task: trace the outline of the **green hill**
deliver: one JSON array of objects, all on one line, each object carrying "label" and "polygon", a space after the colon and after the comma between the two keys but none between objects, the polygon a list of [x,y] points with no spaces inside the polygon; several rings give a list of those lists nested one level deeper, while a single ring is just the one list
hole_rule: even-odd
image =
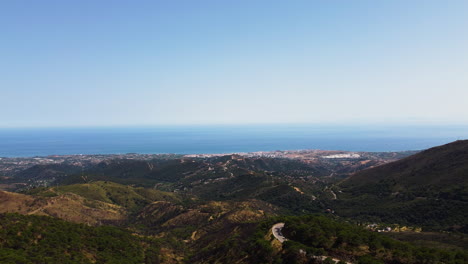
[{"label": "green hill", "polygon": [[374,168],[361,171],[344,181],[341,185],[351,190],[357,191],[371,184],[381,184],[386,183],[388,186],[387,190],[392,192],[402,190],[426,190],[433,187],[439,190],[450,190],[461,186],[466,187],[468,184],[468,140],[455,142],[426,150],[414,155],[391,163]]},{"label": "green hill", "polygon": [[361,171],[338,184],[338,200],[330,205],[335,207],[337,212],[343,215],[379,221],[397,222],[423,226],[428,228],[443,229],[449,228],[468,232],[467,220],[468,216],[468,139],[429,149],[404,159],[374,168]]},{"label": "green hill", "polygon": [[92,227],[81,224],[75,224],[54,218],[42,216],[25,216],[17,214],[0,214],[0,263],[13,263],[91,263],[158,263],[159,259],[158,247],[154,240],[133,235],[128,231],[111,226]]},{"label": "green hill", "polygon": [[134,210],[139,209],[148,204],[154,201],[167,201],[176,202],[180,200],[176,194],[147,188],[129,186],[107,181],[98,181],[82,184],[64,185],[50,188],[34,189],[28,193],[40,196],[53,196],[68,193],[73,193],[81,196],[87,199],[100,201],[117,205],[124,207],[130,210]]},{"label": "green hill", "polygon": [[349,261],[353,263],[370,263],[374,264],[383,263],[464,263],[468,260],[468,255],[466,251],[457,249],[452,249],[446,250],[417,246],[413,244],[392,239],[382,234],[366,230],[362,227],[353,225],[342,221],[333,220],[323,216],[297,216],[293,217],[285,217],[281,220],[286,224],[282,231],[285,237],[291,239],[283,244],[283,263],[311,263],[306,261],[302,261],[308,255],[301,255],[299,251],[301,250],[314,255],[323,255],[333,257],[343,261]]}]

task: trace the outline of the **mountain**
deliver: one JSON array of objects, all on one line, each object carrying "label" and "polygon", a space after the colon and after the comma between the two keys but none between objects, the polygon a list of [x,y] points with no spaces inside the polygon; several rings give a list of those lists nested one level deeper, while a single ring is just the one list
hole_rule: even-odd
[{"label": "mountain", "polygon": [[392,191],[397,191],[400,189],[426,189],[432,187],[439,189],[448,189],[461,184],[466,186],[468,183],[468,140],[459,140],[445,145],[432,148],[411,156],[394,162],[370,169],[360,171],[344,181],[341,186],[360,188],[370,184],[378,184],[384,182],[395,182],[394,186],[390,186]]},{"label": "mountain", "polygon": [[[467,140],[443,145],[391,163],[386,160],[363,158],[350,159],[340,153],[322,154],[302,160],[231,155],[199,158],[195,157],[138,160],[128,159],[109,159],[84,167],[75,166],[39,165],[31,167],[16,175],[16,179],[30,181],[29,188],[23,188],[20,193],[0,192],[0,263],[28,262],[23,259],[35,260],[47,255],[65,254],[65,258],[58,258],[63,263],[111,262],[121,255],[139,263],[313,263],[328,256],[356,263],[465,263],[467,258],[465,233],[467,214]],[[399,227],[403,225],[458,232],[395,232],[380,234],[350,223],[375,221],[381,226]],[[286,223],[283,234],[290,240],[282,244],[272,235],[272,226],[280,222]],[[131,252],[113,252],[127,243],[135,245]],[[65,245],[55,246],[56,240],[73,242],[73,250]],[[106,254],[106,242],[113,245]],[[389,236],[410,242],[398,242]],[[61,219],[49,220],[48,216]],[[58,232],[61,228],[70,232]],[[113,235],[124,242],[114,240]]]},{"label": "mountain", "polygon": [[337,213],[346,216],[357,217],[394,222],[400,222],[432,228],[455,229],[464,232],[468,232],[467,218],[468,220],[468,140],[463,140],[432,148],[406,158],[390,163],[358,172],[336,185],[335,189],[338,193],[338,199],[332,204],[336,209]]}]

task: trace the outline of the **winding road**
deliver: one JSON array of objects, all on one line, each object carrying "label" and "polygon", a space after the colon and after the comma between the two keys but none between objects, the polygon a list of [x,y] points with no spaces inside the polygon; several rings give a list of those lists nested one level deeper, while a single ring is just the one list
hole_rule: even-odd
[{"label": "winding road", "polygon": [[[288,239],[284,237],[281,231],[284,227],[285,223],[278,223],[272,226],[272,232],[274,236],[278,241],[282,243],[288,240]],[[327,256],[313,256],[313,258],[320,259],[323,261],[328,258],[330,258],[335,262],[333,263],[337,263],[341,260],[340,259],[334,258]],[[304,250],[300,249],[300,251],[302,254],[306,254]],[[348,264],[352,264],[354,263],[344,261]]]},{"label": "winding road", "polygon": [[284,237],[281,231],[285,224],[286,223],[278,223],[272,226],[272,232],[274,236],[279,242],[283,243],[283,242],[288,240],[288,239]]}]

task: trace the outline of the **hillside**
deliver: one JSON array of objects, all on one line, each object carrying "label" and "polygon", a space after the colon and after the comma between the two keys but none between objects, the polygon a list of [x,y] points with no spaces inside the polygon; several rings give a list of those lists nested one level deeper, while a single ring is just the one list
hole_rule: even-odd
[{"label": "hillside", "polygon": [[40,216],[24,216],[17,214],[0,214],[0,263],[7,263],[71,263],[159,263],[159,247],[153,239],[134,236],[129,231],[110,226],[93,227],[68,222],[50,217]]},{"label": "hillside", "polygon": [[0,191],[0,202],[2,205],[0,208],[0,213],[19,213],[27,215],[42,215],[56,217],[72,222],[79,223],[83,223],[91,225],[97,225],[103,223],[119,223],[125,220],[127,216],[127,212],[120,206],[110,203],[103,202],[95,200],[90,200],[78,195],[71,193],[65,193],[51,197],[34,196]]},{"label": "hillside", "polygon": [[176,194],[147,188],[129,186],[107,181],[96,181],[82,184],[62,185],[49,188],[38,188],[31,190],[25,193],[46,197],[52,197],[70,193],[78,195],[89,200],[97,201],[111,204],[125,208],[128,210],[133,211],[140,209],[150,203],[158,200],[175,202],[180,200]]},{"label": "hillside", "polygon": [[[466,232],[467,206],[466,191],[467,141],[460,141],[434,148],[391,163],[386,160],[373,160],[366,157],[357,159],[312,157],[306,160],[280,158],[248,157],[237,155],[138,160],[126,159],[105,160],[82,169],[75,167],[51,165],[37,165],[23,171],[15,178],[33,183],[19,193],[0,192],[1,213],[48,216],[96,227],[108,225],[124,229],[144,240],[157,238],[158,244],[150,254],[161,263],[304,263],[316,260],[316,255],[329,256],[359,263],[373,263],[378,260],[387,263],[416,263],[422,254],[430,253],[430,258],[453,263],[466,257],[466,237],[460,232]],[[385,235],[407,242],[398,242],[352,224],[353,222],[404,225],[423,227],[423,231],[430,230],[451,232],[393,232]],[[271,225],[278,221],[287,223],[284,232],[292,241],[282,244],[271,237]],[[142,245],[136,258],[140,263],[149,242],[136,242]],[[98,258],[91,249],[84,252],[86,260],[92,261]],[[312,213],[326,215],[339,222],[307,216]],[[15,252],[24,253],[10,248],[5,259],[12,258]],[[78,251],[73,256],[83,258]]]},{"label": "hillside", "polygon": [[[464,263],[468,262],[468,254],[462,250],[441,250],[413,245],[409,243],[398,241],[385,236],[379,233],[367,230],[362,227],[320,216],[294,216],[281,219],[285,224],[283,231],[284,236],[291,240],[285,242],[283,246],[284,250],[282,255],[283,263],[311,263],[310,258],[314,255],[321,255],[330,256],[343,261],[348,261],[352,263],[370,263],[374,264],[393,263]],[[306,254],[300,254],[300,249],[308,253]]]},{"label": "hillside", "polygon": [[432,187],[443,190],[452,188],[455,185],[464,186],[468,185],[468,140],[458,141],[426,150],[406,158],[390,163],[370,169],[360,171],[342,182],[341,186],[354,189],[356,190],[370,184],[375,184],[395,182],[393,186],[389,186],[391,191],[397,191],[400,189],[424,189]]},{"label": "hillside", "polygon": [[[144,240],[159,237],[158,244],[156,250],[161,253],[157,259],[163,263],[183,263],[186,256],[193,256],[193,263],[206,263],[204,255],[199,255],[199,251],[203,249],[205,253],[210,252],[215,254],[212,259],[223,259],[223,255],[212,252],[227,239],[237,240],[238,235],[248,236],[257,223],[267,218],[278,214],[279,209],[268,203],[257,200],[233,201],[199,201],[193,197],[183,200],[176,194],[122,185],[110,182],[94,182],[89,184],[82,184],[36,189],[30,192],[35,195],[29,195],[5,192],[0,192],[0,200],[2,207],[0,213],[19,213],[26,216],[15,216],[20,220],[10,223],[8,218],[0,218],[0,224],[8,225],[11,230],[23,230],[21,219],[26,219],[24,225],[28,225],[28,219],[34,219],[34,225],[41,226],[40,221],[47,221],[47,218],[27,218],[28,215],[51,216],[71,222],[80,223],[95,226],[107,226],[111,225],[124,228]],[[39,259],[40,256],[33,253],[34,237],[47,237],[47,232],[58,232],[45,227],[31,236],[19,238],[21,243],[28,243],[19,249],[14,246],[6,245],[7,252],[0,252],[0,260],[16,260],[13,255],[20,254],[22,259]],[[88,259],[80,259],[88,257],[90,262],[100,259],[107,262],[119,256],[118,252],[108,256],[100,257],[86,251],[70,253],[79,261],[74,262],[65,258],[59,258],[61,263],[88,263]],[[60,234],[60,241],[69,241],[77,239],[72,230],[69,234]],[[141,263],[142,253],[141,252],[134,256],[135,261]],[[38,247],[47,247],[49,240],[44,240]],[[120,231],[116,229],[110,229],[108,235]],[[7,233],[10,240],[16,239],[13,234]],[[54,252],[62,252],[62,248],[58,247]],[[230,256],[235,256],[235,247],[233,250]],[[0,240],[2,233],[2,229],[0,225]],[[131,254],[137,254],[133,248]],[[71,229],[75,227],[69,223]],[[142,246],[149,245],[145,242]]]},{"label": "hillside", "polygon": [[361,171],[344,180],[336,186],[339,194],[338,199],[333,205],[338,213],[346,216],[357,217],[368,216],[369,219],[407,223],[434,228],[453,228],[467,233],[468,205],[468,140],[464,140],[429,149],[409,157],[377,167]]}]

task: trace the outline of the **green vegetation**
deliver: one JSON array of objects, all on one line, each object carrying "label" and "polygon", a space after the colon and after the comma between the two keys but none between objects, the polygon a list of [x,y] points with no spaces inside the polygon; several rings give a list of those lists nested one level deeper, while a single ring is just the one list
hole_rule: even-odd
[{"label": "green vegetation", "polygon": [[181,200],[173,193],[160,191],[153,189],[138,187],[134,187],[106,181],[97,181],[92,183],[80,184],[66,185],[49,188],[37,188],[26,193],[30,194],[48,197],[68,193],[73,193],[81,196],[87,199],[109,203],[125,207],[132,212],[142,208],[150,203],[154,201],[169,201],[176,202]]},{"label": "green vegetation", "polygon": [[[113,225],[121,228],[107,226],[95,227],[69,223],[52,218],[14,215],[0,215],[0,263],[121,263],[233,263],[333,263],[332,258],[359,263],[389,263],[394,264],[417,263],[468,263],[467,242],[464,232],[468,232],[468,191],[466,177],[468,173],[468,142],[456,142],[448,145],[425,151],[397,162],[359,172],[343,181],[331,175],[331,171],[340,177],[355,169],[362,169],[372,163],[356,162],[348,168],[346,162],[330,161],[323,163],[303,163],[294,160],[229,156],[210,158],[143,160],[109,160],[89,167],[82,173],[72,172],[76,168],[55,167],[50,172],[47,167],[35,167],[30,170],[39,173],[37,178],[51,180],[46,174],[56,175],[61,185],[31,189],[24,192],[32,196],[0,192],[3,212],[20,212],[24,214],[44,214],[90,225]],[[376,223],[380,226],[408,226],[443,232],[375,233],[350,223]],[[286,222],[283,233],[289,240],[282,244],[272,237],[270,227],[277,222]],[[335,219],[307,214],[327,212]],[[154,241],[151,237],[158,237],[158,244]]]},{"label": "green vegetation", "polygon": [[158,246],[155,240],[138,237],[125,230],[110,226],[92,227],[81,224],[75,224],[53,218],[41,216],[24,216],[16,214],[0,214],[0,263],[7,263],[158,263]]},{"label": "green vegetation", "polygon": [[85,179],[82,174],[75,174],[60,180],[60,184],[70,184],[83,183],[91,181],[110,181],[127,185],[134,185],[149,188],[159,183],[173,183],[178,181],[185,177],[188,172],[193,172],[203,167],[203,163],[199,162],[185,161],[181,159],[157,159],[149,161],[137,160],[118,159],[114,160],[102,162],[93,167],[87,169],[84,173]]},{"label": "green vegetation", "polygon": [[387,236],[398,240],[410,242],[413,244],[421,246],[438,248],[450,250],[454,249],[461,250],[468,250],[468,237],[465,233],[443,232],[414,232],[408,231],[406,232],[386,232],[382,234]]},{"label": "green vegetation", "polygon": [[277,206],[281,208],[288,214],[294,214],[315,213],[324,211],[322,204],[314,200],[310,195],[302,194],[296,191],[290,186],[285,184],[282,184],[266,190],[260,194],[255,198],[257,198],[270,203]]},{"label": "green vegetation", "polygon": [[[330,256],[345,261],[350,261],[354,263],[453,263],[468,263],[468,251],[453,249],[441,249],[418,246],[411,243],[399,241],[378,233],[366,230],[361,227],[341,221],[333,220],[327,217],[307,215],[309,216],[299,216],[277,217],[264,222],[258,226],[257,232],[253,234],[251,241],[255,241],[253,246],[258,256],[270,257],[267,259],[255,259],[262,263],[314,263],[319,256]],[[283,250],[278,254],[272,254],[271,244],[265,238],[265,234],[275,222],[285,222],[282,232],[289,240],[283,243]]]},{"label": "green vegetation", "polygon": [[453,230],[468,233],[468,225],[466,219],[468,219],[468,182],[466,177],[468,173],[468,141],[457,141],[446,145],[430,149],[404,159],[371,169],[361,171],[340,183],[337,188],[341,190],[338,200],[327,203],[340,215],[357,219],[393,223],[416,225],[421,226],[426,230]]}]

